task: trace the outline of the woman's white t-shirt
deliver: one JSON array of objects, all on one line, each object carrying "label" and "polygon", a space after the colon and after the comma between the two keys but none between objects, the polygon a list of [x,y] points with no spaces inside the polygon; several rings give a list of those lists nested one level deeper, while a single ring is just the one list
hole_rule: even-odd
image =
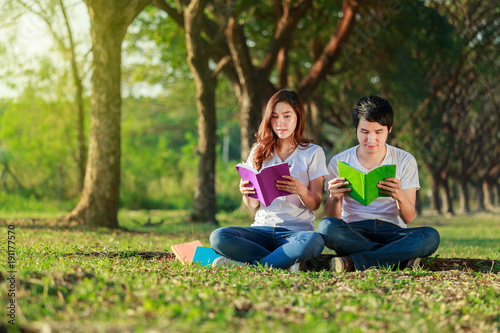
[{"label": "woman's white t-shirt", "polygon": [[[396,224],[404,228],[408,227],[401,218],[397,205],[396,200],[390,197],[379,197],[367,206],[362,205],[355,200],[348,196],[343,196],[343,202],[341,219],[348,223],[363,220],[378,219]],[[418,190],[420,187],[419,183],[417,162],[411,154],[401,149],[386,144],[387,150],[386,156],[380,165],[392,164],[396,164],[396,177],[401,181],[402,189],[415,188]],[[325,188],[328,192],[328,181],[338,177],[338,161],[342,161],[359,170],[365,173],[369,171],[361,165],[357,158],[356,151],[358,145],[334,156],[329,163],[328,168],[329,175],[326,180]]]},{"label": "woman's white t-shirt", "polygon": [[[314,212],[305,207],[297,194],[290,195],[276,198],[268,207],[261,204],[255,215],[255,220],[252,226],[263,226],[282,227],[290,230],[305,231],[313,231],[315,228],[315,216]],[[274,154],[270,159],[263,162],[263,167],[287,162],[290,169],[290,175],[300,181],[300,183],[307,187],[309,186],[309,182],[320,177],[327,176],[326,159],[323,149],[319,146],[311,143],[306,147],[299,146],[286,160],[282,161],[278,155]],[[253,157],[256,145],[252,150],[246,163],[255,168]]]}]

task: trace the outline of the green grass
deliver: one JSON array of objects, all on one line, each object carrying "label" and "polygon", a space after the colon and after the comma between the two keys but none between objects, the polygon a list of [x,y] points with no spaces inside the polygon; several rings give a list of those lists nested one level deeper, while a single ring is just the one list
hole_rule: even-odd
[{"label": "green grass", "polygon": [[[404,332],[495,332],[500,330],[500,278],[498,273],[486,273],[450,271],[445,272],[369,270],[355,273],[311,272],[291,273],[281,270],[258,268],[216,269],[192,265],[184,266],[175,261],[154,259],[146,260],[136,256],[111,258],[61,255],[72,252],[113,251],[165,251],[173,244],[199,239],[207,246],[212,226],[189,224],[187,211],[120,211],[120,224],[129,230],[112,231],[101,229],[67,228],[55,222],[54,218],[64,213],[36,213],[4,215],[0,231],[3,252],[0,258],[2,309],[0,323],[12,330],[19,327],[40,329],[47,325],[55,331],[82,332],[145,332],[155,330],[161,332]],[[442,257],[500,259],[500,216],[493,214],[474,214],[452,217],[423,216],[417,219],[411,226],[430,225],[436,227],[442,236],[441,245],[436,254]],[[16,284],[16,326],[10,325],[5,311],[8,301],[7,256],[6,252],[8,224],[15,225],[17,263]],[[220,225],[250,225],[250,219],[244,214],[219,214]],[[143,226],[149,220],[152,224],[164,220],[161,225],[154,227]]]}]

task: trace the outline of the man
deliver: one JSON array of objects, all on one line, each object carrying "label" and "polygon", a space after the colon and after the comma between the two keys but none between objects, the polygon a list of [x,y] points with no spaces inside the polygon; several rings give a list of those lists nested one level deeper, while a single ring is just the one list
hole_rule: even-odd
[{"label": "man", "polygon": [[[336,251],[338,257],[334,257],[331,262],[331,268],[338,272],[342,271],[363,270],[374,266],[385,267],[417,267],[420,261],[420,257],[429,256],[437,250],[440,240],[439,233],[431,227],[407,228],[407,224],[413,221],[415,214],[416,192],[419,188],[418,170],[415,158],[405,151],[386,144],[387,138],[392,129],[394,116],[392,108],[387,100],[378,96],[368,96],[359,100],[353,109],[352,116],[359,144],[333,157],[328,166],[329,175],[325,187],[330,192],[325,207],[327,217],[320,222],[318,230],[324,237],[326,246]],[[386,178],[377,185],[381,192],[390,195],[386,197],[379,197],[366,207],[348,196],[351,189],[343,187],[349,183],[338,174],[338,161],[342,161],[363,172],[367,172],[380,165],[396,164],[396,177]]]}]

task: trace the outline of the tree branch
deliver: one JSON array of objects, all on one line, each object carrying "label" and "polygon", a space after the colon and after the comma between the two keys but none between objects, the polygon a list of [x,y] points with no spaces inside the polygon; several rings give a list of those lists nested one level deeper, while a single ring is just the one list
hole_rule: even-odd
[{"label": "tree branch", "polygon": [[356,14],[358,12],[360,0],[344,0],[343,7],[343,18],[338,22],[336,31],[325,48],[323,52],[316,62],[313,65],[311,70],[307,76],[300,82],[298,91],[304,101],[312,94],[312,93],[320,82],[326,75],[328,71],[333,65],[338,58],[342,49],[342,45],[346,42],[354,26]]}]

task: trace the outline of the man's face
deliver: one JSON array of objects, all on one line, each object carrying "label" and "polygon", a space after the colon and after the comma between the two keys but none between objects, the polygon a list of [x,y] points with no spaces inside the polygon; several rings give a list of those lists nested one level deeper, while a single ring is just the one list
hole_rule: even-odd
[{"label": "man's face", "polygon": [[363,152],[370,154],[376,154],[380,152],[385,147],[385,143],[388,135],[390,131],[387,126],[384,126],[376,122],[369,122],[363,119],[361,119],[356,130],[358,141]]}]

